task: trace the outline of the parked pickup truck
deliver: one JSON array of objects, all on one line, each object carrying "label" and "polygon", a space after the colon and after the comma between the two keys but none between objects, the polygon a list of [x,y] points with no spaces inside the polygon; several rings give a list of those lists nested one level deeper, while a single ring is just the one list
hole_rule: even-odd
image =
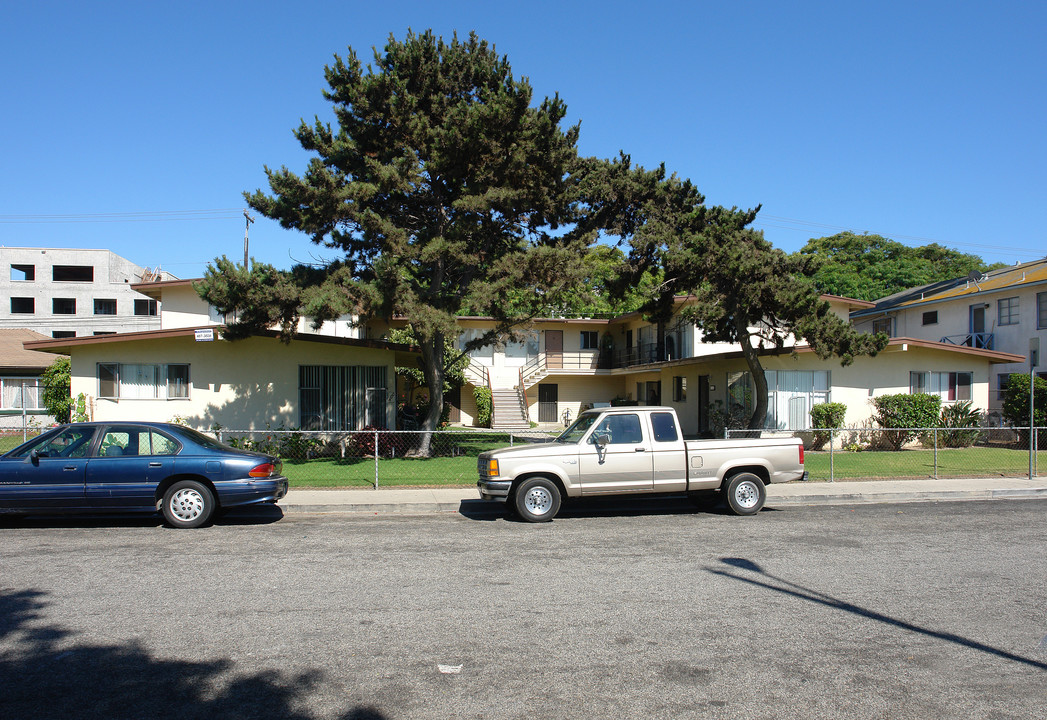
[{"label": "parked pickup truck", "polygon": [[520,518],[532,522],[550,521],[559,511],[562,499],[621,494],[686,493],[697,499],[719,489],[731,511],[739,515],[757,514],[766,500],[765,484],[805,478],[803,444],[798,438],[726,440],[684,440],[675,410],[667,407],[616,407],[582,412],[574,423],[553,441],[482,452],[478,460],[480,498],[507,502]]}]

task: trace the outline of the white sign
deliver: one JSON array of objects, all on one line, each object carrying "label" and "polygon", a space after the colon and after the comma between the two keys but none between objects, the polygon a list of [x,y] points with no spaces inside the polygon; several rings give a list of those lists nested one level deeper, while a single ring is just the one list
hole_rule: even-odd
[{"label": "white sign", "polygon": [[195,340],[198,342],[209,342],[214,340],[214,329],[197,329],[195,332]]}]

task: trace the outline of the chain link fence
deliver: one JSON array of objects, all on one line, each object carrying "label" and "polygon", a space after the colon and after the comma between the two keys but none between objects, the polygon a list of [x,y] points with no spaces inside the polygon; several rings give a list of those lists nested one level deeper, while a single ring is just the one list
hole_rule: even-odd
[{"label": "chain link fence", "polygon": [[[474,484],[477,479],[477,455],[486,450],[549,441],[557,433],[537,430],[504,431],[456,428],[431,432],[372,430],[338,432],[287,430],[214,430],[216,438],[230,446],[277,455],[283,460],[283,471],[294,487],[367,487],[394,486],[436,487]],[[800,436],[806,448],[806,467],[811,480],[833,481],[838,480],[987,477],[1037,477],[1047,457],[1047,427],[1035,428],[1031,443],[1029,427],[889,429],[867,428],[811,429],[792,432],[726,430],[727,438]],[[0,428],[0,454],[48,429],[31,426]]]},{"label": "chain link fence", "polygon": [[785,432],[740,430],[726,430],[727,439],[753,437],[800,437],[805,442],[805,465],[811,480],[834,481],[839,480],[989,477],[1037,477],[1043,461],[1047,456],[1047,427],[1034,427],[1030,443],[1030,427],[932,428],[862,428],[812,429]]},{"label": "chain link fence", "polygon": [[416,431],[363,430],[342,432],[286,430],[249,431],[221,429],[214,433],[219,440],[234,447],[277,455],[283,460],[283,471],[293,486],[306,487],[454,486],[475,484],[478,478],[477,457],[482,451],[551,440],[556,434],[537,430],[504,431],[455,428],[430,432]]}]

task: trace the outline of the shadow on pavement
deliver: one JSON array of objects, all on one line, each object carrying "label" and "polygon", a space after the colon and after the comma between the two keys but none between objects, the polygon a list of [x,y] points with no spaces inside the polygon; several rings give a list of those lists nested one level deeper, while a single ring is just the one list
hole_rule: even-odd
[{"label": "shadow on pavement", "polygon": [[[715,515],[734,516],[719,498],[704,498],[698,502],[683,495],[602,497],[582,499],[571,499],[564,502],[554,521],[595,517],[619,517],[703,515]],[[523,522],[512,513],[506,503],[480,500],[462,500],[459,510],[460,515],[476,521],[486,521],[507,520],[515,522]],[[765,506],[760,513],[771,513],[779,511]]]},{"label": "shadow on pavement", "polygon": [[[73,513],[49,515],[36,514],[30,515],[0,514],[0,529],[11,528],[50,528],[55,529],[68,528],[72,529],[91,528],[140,528],[157,527],[168,529],[159,514],[145,513],[119,514],[109,513]],[[237,507],[221,512],[205,527],[214,526],[218,527],[227,526],[262,525],[275,523],[285,517],[282,509],[274,505]]]},{"label": "shadow on pavement", "polygon": [[896,618],[837,598],[768,573],[757,563],[746,558],[734,557],[719,558],[725,568],[709,567],[707,572],[771,591],[804,600],[889,625],[901,629],[948,642],[1011,661],[1020,663],[1047,671],[1047,663],[1025,657],[952,633],[935,630]]},{"label": "shadow on pavement", "polygon": [[[242,718],[311,720],[316,716],[300,708],[323,678],[321,671],[294,673],[240,666],[229,659],[197,661],[158,657],[135,641],[105,644],[78,641],[74,633],[61,626],[40,621],[49,603],[46,592],[32,589],[0,592],[0,708],[5,718],[201,718]],[[348,708],[338,716],[340,720],[385,720],[387,715],[373,706],[359,705]]]}]

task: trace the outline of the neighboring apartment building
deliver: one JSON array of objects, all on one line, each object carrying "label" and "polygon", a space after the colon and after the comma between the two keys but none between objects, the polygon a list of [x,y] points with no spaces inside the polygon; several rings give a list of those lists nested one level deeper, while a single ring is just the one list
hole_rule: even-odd
[{"label": "neighboring apartment building", "polygon": [[[852,321],[858,329],[865,331],[883,331],[894,337],[908,337],[935,341],[956,346],[1008,353],[1022,357],[1013,362],[993,364],[989,379],[989,411],[1000,412],[1004,392],[1011,373],[1028,373],[1030,358],[1035,362],[1039,376],[1047,377],[1040,357],[1033,357],[1030,341],[1047,351],[1047,258],[981,274],[974,273],[970,276],[914,288],[879,300],[871,307],[858,310],[852,314]],[[910,384],[912,391],[929,390],[949,395],[961,390],[969,379],[946,367],[913,368]]]},{"label": "neighboring apartment building", "polygon": [[20,430],[33,424],[46,425],[55,422],[44,407],[40,376],[53,362],[56,356],[50,353],[24,349],[24,343],[48,339],[45,335],[23,328],[11,329],[0,329],[0,430],[15,428]]},{"label": "neighboring apartment building", "polygon": [[107,250],[28,248],[2,247],[0,254],[0,328],[28,328],[54,338],[76,337],[159,329],[160,321],[157,301],[135,290],[132,286],[145,280],[172,279],[170,274],[141,267]]},{"label": "neighboring apartment building", "polygon": [[228,429],[302,428],[309,430],[356,430],[374,426],[391,429],[396,423],[395,368],[416,361],[416,354],[403,345],[305,331],[288,345],[279,340],[276,332],[261,333],[232,343],[221,339],[221,317],[194,291],[192,280],[175,280],[134,285],[161,308],[160,329],[85,337],[34,340],[26,343],[26,349],[70,355],[72,396],[85,395],[90,418],[97,420],[178,420],[202,430],[218,424]]}]

